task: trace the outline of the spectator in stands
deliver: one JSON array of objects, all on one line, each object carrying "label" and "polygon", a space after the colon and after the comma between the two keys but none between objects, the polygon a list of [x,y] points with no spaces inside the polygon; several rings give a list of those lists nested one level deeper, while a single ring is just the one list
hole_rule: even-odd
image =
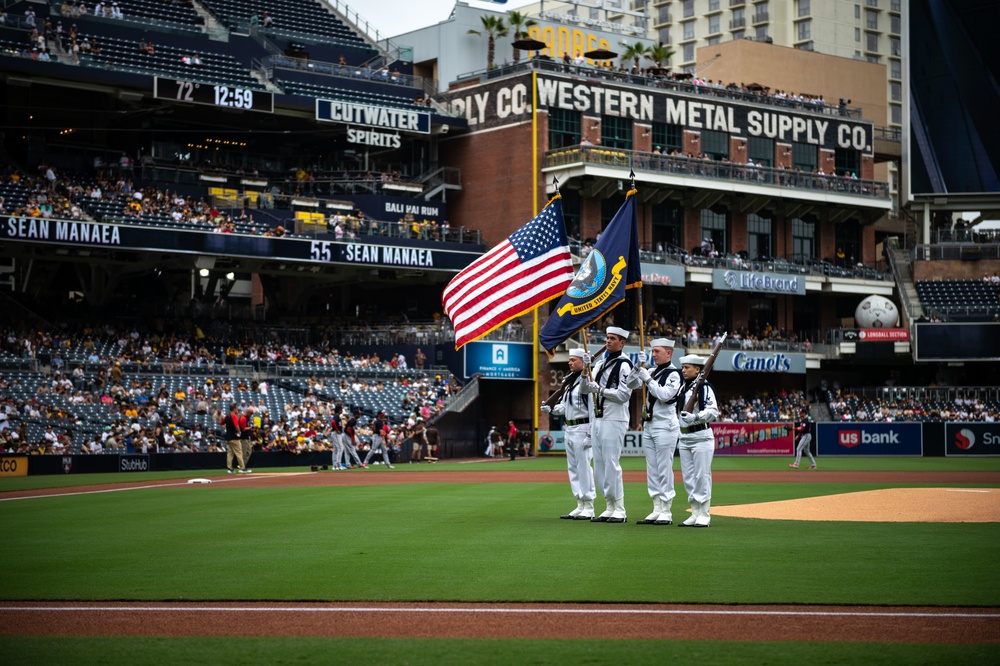
[{"label": "spectator in stands", "polygon": [[268,11],[263,11],[261,18],[261,23],[263,27],[267,28],[272,26],[274,22],[273,18]]}]

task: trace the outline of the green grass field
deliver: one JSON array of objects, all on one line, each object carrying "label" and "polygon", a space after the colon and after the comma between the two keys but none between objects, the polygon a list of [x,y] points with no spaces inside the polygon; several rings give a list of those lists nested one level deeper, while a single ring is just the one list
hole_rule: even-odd
[{"label": "green grass field", "polygon": [[[776,603],[1000,606],[1000,524],[871,523],[768,521],[715,516],[710,530],[651,528],[556,520],[573,505],[567,483],[444,483],[349,487],[255,488],[248,484],[173,487],[0,502],[0,524],[5,529],[3,600],[246,600]],[[645,663],[668,656],[710,663],[990,663],[982,646],[828,645],[813,643],[739,645],[650,641],[607,649],[608,643],[575,641],[407,641],[291,638],[253,640],[254,662],[311,663],[310,654],[334,649],[346,663],[508,663],[524,650],[526,663]],[[223,639],[128,639],[129,648],[111,647],[108,639],[2,637],[0,657],[6,663],[35,663],[20,657],[39,656],[37,663],[92,663],[105,654],[107,663],[139,663],[164,649],[184,662],[231,663]],[[719,483],[715,486],[713,503],[717,506],[895,487],[891,484]],[[821,469],[960,471],[1000,469],[1000,460],[904,459],[823,459]],[[0,478],[0,490],[203,476],[203,472]],[[562,458],[523,461],[401,466],[398,473],[418,474],[424,471],[565,469]],[[813,472],[787,470],[787,460],[717,458],[713,469],[785,469],[796,478]],[[649,510],[644,484],[625,484],[631,522]],[[625,469],[643,469],[642,459],[625,459]],[[682,487],[674,516],[685,507]],[[133,648],[130,658],[114,655]]]}]

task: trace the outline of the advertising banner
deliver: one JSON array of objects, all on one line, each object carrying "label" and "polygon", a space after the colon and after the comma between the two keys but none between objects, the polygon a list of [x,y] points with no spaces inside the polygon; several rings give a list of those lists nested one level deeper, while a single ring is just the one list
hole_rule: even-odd
[{"label": "advertising banner", "polygon": [[465,378],[478,374],[489,379],[516,379],[529,380],[533,378],[533,345],[529,343],[476,341],[466,344],[463,348],[465,355]]},{"label": "advertising banner", "polygon": [[794,442],[793,425],[789,423],[712,423],[711,427],[716,440],[715,455],[738,456],[783,456],[794,455]]},{"label": "advertising banner", "polygon": [[819,455],[892,456],[923,456],[922,424],[918,423],[869,423],[843,422],[841,423],[817,423],[817,442]]},{"label": "advertising banner", "polygon": [[1000,423],[945,423],[945,456],[1000,456]]},{"label": "advertising banner", "polygon": [[641,262],[640,267],[643,284],[678,287],[683,287],[686,283],[685,267],[680,265],[666,264],[654,264],[645,262]]},{"label": "advertising banner", "polygon": [[726,350],[720,353],[713,368],[715,371],[750,372],[760,372],[784,374],[806,374],[806,355],[801,353],[742,351],[735,352]]},{"label": "advertising banner", "polygon": [[190,230],[153,228],[130,224],[95,223],[79,221],[11,217],[0,218],[0,240],[82,247],[96,246],[116,249],[149,250],[194,254],[221,255],[275,259],[325,264],[338,264],[375,267],[452,271],[462,270],[481,254],[475,245],[468,250],[444,249],[424,241],[406,241],[357,239],[350,241],[328,241],[307,239],[227,234]]},{"label": "advertising banner", "polygon": [[119,461],[119,472],[141,472],[150,471],[150,457],[146,454],[121,454]]},{"label": "advertising banner", "polygon": [[19,477],[28,475],[28,458],[25,456],[2,456],[0,459],[0,477]]},{"label": "advertising banner", "polygon": [[[711,425],[716,441],[715,455],[738,456],[783,456],[794,455],[794,439],[791,423],[717,423]],[[564,435],[562,430],[543,431],[539,433],[537,451],[542,454],[565,452]],[[642,446],[642,431],[626,431],[623,443],[622,457],[640,457],[645,455]]]},{"label": "advertising banner", "polygon": [[806,291],[805,277],[801,275],[791,275],[721,269],[714,269],[713,274],[713,288],[719,290],[728,290],[761,293],[798,295],[804,295]]}]

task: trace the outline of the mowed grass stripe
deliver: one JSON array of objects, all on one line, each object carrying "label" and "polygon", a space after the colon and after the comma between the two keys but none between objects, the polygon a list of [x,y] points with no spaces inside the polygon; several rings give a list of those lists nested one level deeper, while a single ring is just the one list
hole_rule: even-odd
[{"label": "mowed grass stripe", "polygon": [[224,666],[232,664],[267,663],[275,666],[326,663],[375,665],[404,663],[410,666],[540,664],[570,663],[579,665],[620,664],[660,666],[665,663],[722,664],[733,666],[755,666],[765,664],[869,666],[873,664],[977,665],[995,663],[995,645],[890,644],[807,642],[809,637],[797,635],[794,625],[788,627],[789,642],[672,641],[625,641],[522,639],[353,639],[311,638],[127,637],[4,636],[0,642],[0,661],[23,666],[61,664],[126,663],[135,666],[159,666],[166,661],[193,665]]},{"label": "mowed grass stripe", "polygon": [[[717,517],[708,531],[634,525],[648,509],[644,484],[626,484],[631,524],[613,525],[557,520],[558,515],[573,505],[566,484],[495,483],[269,489],[194,487],[157,489],[131,493],[52,498],[0,505],[0,520],[7,533],[4,599],[112,600],[258,600],[773,603],[995,606],[1000,598],[1000,580],[995,565],[1000,524],[900,524],[769,521]],[[783,499],[857,489],[857,485],[721,484],[716,488],[720,504]],[[683,493],[674,514],[684,516]]]}]

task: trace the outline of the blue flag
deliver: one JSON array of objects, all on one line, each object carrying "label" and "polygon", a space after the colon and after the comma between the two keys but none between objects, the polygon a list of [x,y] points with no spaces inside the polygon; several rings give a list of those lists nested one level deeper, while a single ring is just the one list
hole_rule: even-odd
[{"label": "blue flag", "polygon": [[570,285],[539,333],[539,344],[550,356],[556,347],[580,330],[601,318],[625,299],[626,290],[642,286],[636,215],[636,190],[629,190],[624,203],[601,235],[595,247],[585,259]]}]

